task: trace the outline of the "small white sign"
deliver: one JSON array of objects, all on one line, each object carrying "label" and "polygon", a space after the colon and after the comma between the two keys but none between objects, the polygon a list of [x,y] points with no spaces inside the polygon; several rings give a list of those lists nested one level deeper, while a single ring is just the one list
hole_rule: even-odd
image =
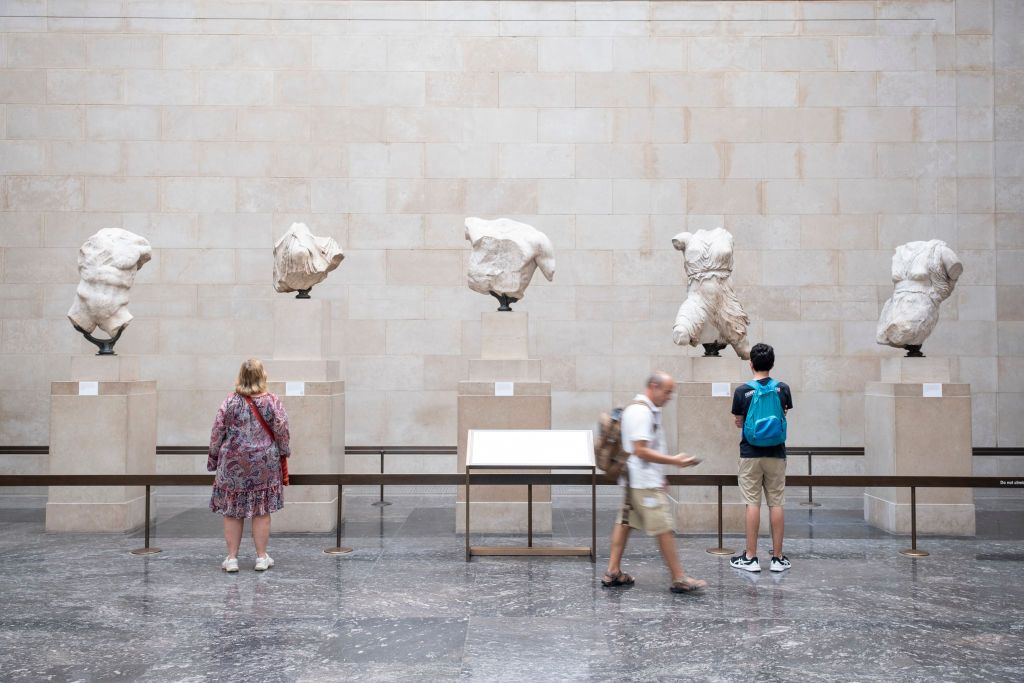
[{"label": "small white sign", "polygon": [[514,396],[514,382],[503,382],[494,382],[494,396]]},{"label": "small white sign", "polygon": [[922,387],[923,387],[922,393],[923,397],[943,397],[942,384],[940,383],[923,383]]},{"label": "small white sign", "polygon": [[287,396],[305,396],[305,383],[300,381],[286,381],[285,394]]},{"label": "small white sign", "polygon": [[98,396],[98,381],[81,381],[79,384],[79,395],[86,396]]},{"label": "small white sign", "polygon": [[730,383],[726,382],[713,382],[711,386],[711,393],[712,397],[729,397],[731,394],[730,387]]}]

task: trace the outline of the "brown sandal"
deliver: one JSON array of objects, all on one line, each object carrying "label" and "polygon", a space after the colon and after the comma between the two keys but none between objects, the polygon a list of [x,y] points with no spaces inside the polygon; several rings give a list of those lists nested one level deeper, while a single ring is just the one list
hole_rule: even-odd
[{"label": "brown sandal", "polygon": [[603,587],[607,587],[630,586],[636,582],[633,577],[619,570],[616,574],[606,573],[601,581]]},{"label": "brown sandal", "polygon": [[694,579],[690,577],[685,577],[680,581],[675,581],[671,583],[670,590],[673,593],[686,593],[695,591],[704,588],[708,585],[706,581],[702,580]]}]

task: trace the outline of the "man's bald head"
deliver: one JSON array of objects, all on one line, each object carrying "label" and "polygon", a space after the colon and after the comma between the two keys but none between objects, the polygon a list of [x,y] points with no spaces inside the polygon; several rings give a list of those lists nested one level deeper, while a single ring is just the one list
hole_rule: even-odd
[{"label": "man's bald head", "polygon": [[646,395],[655,406],[661,407],[671,399],[674,393],[675,383],[673,377],[666,372],[660,370],[656,370],[649,376],[646,387]]}]

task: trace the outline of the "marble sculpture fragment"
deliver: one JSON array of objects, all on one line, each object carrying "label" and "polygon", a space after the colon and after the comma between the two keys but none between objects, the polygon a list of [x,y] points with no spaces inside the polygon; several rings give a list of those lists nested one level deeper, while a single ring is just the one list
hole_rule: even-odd
[{"label": "marble sculpture fragment", "polygon": [[[113,346],[134,317],[128,312],[129,294],[138,270],[151,259],[151,246],[145,238],[120,228],[107,228],[99,231],[87,239],[79,249],[78,267],[80,278],[75,299],[67,315],[73,326],[88,340],[99,348],[102,355],[114,355]],[[90,334],[98,327],[108,335],[110,339],[97,339]]]},{"label": "marble sculpture fragment", "polygon": [[940,303],[950,296],[964,268],[958,257],[946,243],[940,240],[908,242],[896,248],[892,261],[891,273],[894,284],[894,292],[884,305],[878,322],[877,333],[877,344],[907,349],[909,356],[921,356],[920,347],[934,329],[939,317]]},{"label": "marble sculpture fragment", "polygon": [[529,225],[505,218],[491,220],[470,217],[465,220],[465,238],[473,245],[468,267],[468,287],[474,291],[494,296],[500,303],[499,311],[511,311],[510,304],[522,299],[535,271],[539,267],[548,281],[554,280],[555,260],[553,247],[548,237],[543,233]]},{"label": "marble sculpture fragment", "polygon": [[749,343],[746,337],[749,320],[732,287],[730,280],[733,267],[733,236],[721,227],[710,230],[699,230],[694,233],[684,232],[675,236],[672,241],[674,247],[683,252],[685,272],[688,280],[687,297],[678,310],[673,329],[674,344],[695,346],[699,343],[704,345],[706,355],[717,356],[720,349],[730,344],[741,359],[749,359]]},{"label": "marble sculpture fragment", "polygon": [[331,236],[315,237],[304,223],[293,223],[290,228],[276,243],[274,249],[274,286],[276,291],[283,293],[298,291],[296,298],[309,298],[309,292],[312,287],[326,279],[328,273],[337,268],[344,258],[342,250]]}]

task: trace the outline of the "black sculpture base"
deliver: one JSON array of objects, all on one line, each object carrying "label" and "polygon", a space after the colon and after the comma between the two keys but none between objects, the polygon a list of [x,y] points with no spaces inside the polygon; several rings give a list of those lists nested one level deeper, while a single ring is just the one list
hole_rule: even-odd
[{"label": "black sculpture base", "polygon": [[498,310],[499,312],[512,311],[510,303],[515,303],[518,299],[505,295],[501,295],[491,290],[490,294],[496,298],[500,303]]},{"label": "black sculpture base", "polygon": [[72,323],[74,327],[86,340],[98,347],[97,356],[104,356],[108,355],[112,356],[117,355],[114,350],[114,346],[121,336],[127,325],[123,325],[112,338],[106,339],[99,339],[94,337],[76,324]]},{"label": "black sculpture base", "polygon": [[727,345],[715,342],[701,344],[705,350],[704,357],[721,357],[719,352],[727,347]]},{"label": "black sculpture base", "polygon": [[311,291],[312,287],[311,288],[298,290],[297,289],[298,293],[295,298],[300,299],[311,299],[309,292]]},{"label": "black sculpture base", "polygon": [[922,345],[907,345],[903,347],[908,351],[905,357],[925,357],[921,351]]}]

